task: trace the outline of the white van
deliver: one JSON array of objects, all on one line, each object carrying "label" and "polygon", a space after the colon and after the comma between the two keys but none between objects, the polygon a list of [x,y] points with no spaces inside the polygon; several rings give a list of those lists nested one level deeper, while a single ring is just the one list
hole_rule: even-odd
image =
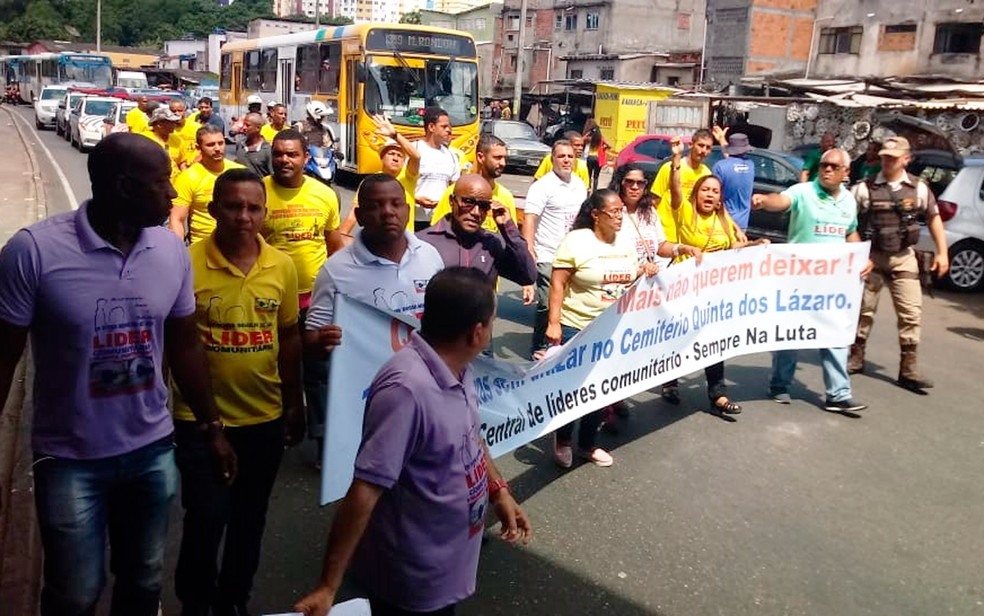
[{"label": "white van", "polygon": [[117,71],[116,82],[116,86],[123,88],[130,89],[134,88],[139,89],[145,89],[149,87],[147,75],[143,72],[137,71],[122,71]]}]

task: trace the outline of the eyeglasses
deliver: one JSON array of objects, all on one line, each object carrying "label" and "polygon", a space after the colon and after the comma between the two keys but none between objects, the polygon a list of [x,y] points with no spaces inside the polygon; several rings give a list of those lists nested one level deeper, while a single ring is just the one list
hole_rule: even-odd
[{"label": "eyeglasses", "polygon": [[624,209],[613,210],[609,210],[601,209],[600,212],[612,218],[623,218],[624,214]]},{"label": "eyeglasses", "polygon": [[644,187],[647,181],[643,179],[641,180],[631,179],[627,178],[623,178],[622,183],[631,187]]},{"label": "eyeglasses", "polygon": [[491,200],[485,200],[472,197],[454,195],[456,202],[467,211],[470,211],[476,207],[477,207],[483,212],[488,212],[491,208],[492,204]]},{"label": "eyeglasses", "polygon": [[821,162],[819,165],[821,169],[827,169],[838,170],[843,168],[845,166],[830,162]]}]

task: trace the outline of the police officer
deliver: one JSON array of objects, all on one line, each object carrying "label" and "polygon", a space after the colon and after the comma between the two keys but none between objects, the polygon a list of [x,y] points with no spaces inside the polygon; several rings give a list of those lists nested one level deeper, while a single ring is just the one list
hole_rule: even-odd
[{"label": "police officer", "polygon": [[859,210],[859,229],[863,238],[872,241],[870,258],[874,267],[866,282],[855,345],[851,347],[848,368],[849,373],[861,373],[864,367],[865,343],[870,333],[881,289],[887,284],[897,313],[901,354],[900,368],[897,383],[900,387],[919,392],[934,385],[931,381],[921,376],[917,368],[917,348],[919,343],[922,296],[917,255],[913,247],[919,239],[919,219],[924,218],[937,249],[931,270],[938,276],[945,275],[949,267],[948,254],[944,231],[934,195],[925,181],[906,172],[906,166],[912,157],[909,141],[902,137],[892,137],[885,141],[880,151],[881,169],[877,176],[858,183],[853,189]]}]

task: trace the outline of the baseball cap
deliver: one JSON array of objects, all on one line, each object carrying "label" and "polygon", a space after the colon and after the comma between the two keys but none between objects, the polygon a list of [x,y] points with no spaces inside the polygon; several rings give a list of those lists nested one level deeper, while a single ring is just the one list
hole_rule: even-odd
[{"label": "baseball cap", "polygon": [[148,123],[153,126],[156,122],[165,121],[177,122],[181,121],[181,116],[174,112],[166,105],[162,105],[153,110]]},{"label": "baseball cap", "polygon": [[391,148],[398,148],[402,150],[402,146],[393,138],[387,138],[379,149],[380,154]]},{"label": "baseball cap", "polygon": [[879,156],[886,155],[884,156],[900,157],[911,153],[911,147],[909,141],[903,137],[896,136],[885,139],[879,152]]},{"label": "baseball cap", "polygon": [[263,104],[262,98],[256,94],[248,96],[246,101],[247,105],[258,104]]}]

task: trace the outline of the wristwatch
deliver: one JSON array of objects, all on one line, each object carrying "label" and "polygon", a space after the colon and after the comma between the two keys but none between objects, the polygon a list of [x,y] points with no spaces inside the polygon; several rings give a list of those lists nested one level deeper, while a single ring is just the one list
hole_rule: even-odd
[{"label": "wristwatch", "polygon": [[510,492],[508,484],[504,480],[500,479],[498,480],[489,482],[488,489],[489,496],[492,497],[504,490],[508,493]]},{"label": "wristwatch", "polygon": [[198,428],[209,437],[224,430],[224,425],[220,418],[211,421],[198,424]]}]

